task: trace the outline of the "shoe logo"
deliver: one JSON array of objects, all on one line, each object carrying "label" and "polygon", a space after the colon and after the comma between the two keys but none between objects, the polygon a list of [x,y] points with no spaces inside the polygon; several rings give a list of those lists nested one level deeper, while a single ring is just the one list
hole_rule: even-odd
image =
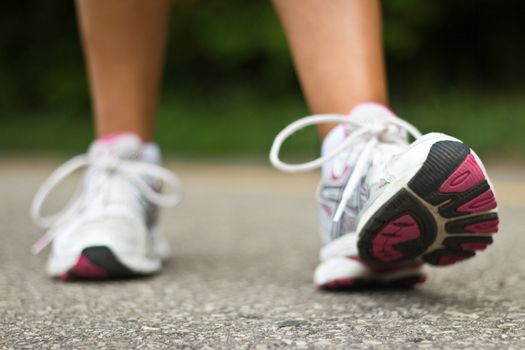
[{"label": "shoe logo", "polygon": [[[345,209],[342,220],[340,220],[339,224],[332,224],[330,231],[331,240],[337,238],[349,232],[354,231],[357,225],[357,218],[365,203],[369,196],[369,191],[367,187],[364,183],[364,177],[357,190],[355,195],[349,200]],[[340,202],[346,182],[344,180],[342,185],[327,185],[322,187],[319,192],[319,196],[320,206],[327,216],[332,217],[335,212],[335,209]]]}]

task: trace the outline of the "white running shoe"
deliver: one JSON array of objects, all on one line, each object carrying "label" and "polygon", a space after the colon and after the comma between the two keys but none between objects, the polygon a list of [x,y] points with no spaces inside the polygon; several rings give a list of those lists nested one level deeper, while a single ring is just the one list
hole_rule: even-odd
[{"label": "white running shoe", "polygon": [[[492,243],[491,235],[498,230],[497,206],[493,187],[479,158],[467,145],[452,137],[437,132],[422,136],[416,128],[397,117],[384,106],[372,103],[363,103],[353,109],[349,116],[333,115],[320,115],[304,118],[291,124],[276,137],[269,157],[274,167],[287,172],[300,172],[322,167],[322,176],[318,191],[321,216],[321,234],[324,244],[320,254],[320,263],[315,273],[314,282],[320,287],[329,289],[371,285],[412,286],[426,279],[420,269],[424,262],[433,265],[448,265],[474,256],[476,250],[482,250]],[[291,135],[302,128],[319,123],[339,123],[324,140],[321,158],[302,164],[287,164],[278,159],[282,143]],[[417,139],[411,145],[408,141],[408,133]]]},{"label": "white running shoe", "polygon": [[[155,144],[145,144],[134,134],[117,134],[97,140],[91,145],[88,153],[75,157],[62,165],[43,183],[34,198],[31,209],[32,218],[38,226],[47,230],[46,234],[33,246],[33,252],[38,253],[52,242],[52,248],[48,261],[47,270],[50,275],[64,280],[71,279],[95,279],[118,278],[157,273],[161,268],[162,261],[170,256],[170,248],[167,241],[157,228],[158,206],[169,206],[177,204],[181,198],[179,181],[174,174],[160,166],[160,152]],[[64,209],[53,215],[45,217],[41,215],[41,210],[48,195],[62,180],[80,168],[86,168],[83,178],[75,193]],[[169,194],[161,194],[161,184],[172,188]]]}]

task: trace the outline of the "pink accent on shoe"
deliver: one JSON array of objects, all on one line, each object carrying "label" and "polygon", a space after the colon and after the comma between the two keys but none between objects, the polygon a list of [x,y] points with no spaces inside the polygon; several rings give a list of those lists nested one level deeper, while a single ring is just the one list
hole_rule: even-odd
[{"label": "pink accent on shoe", "polygon": [[411,262],[413,263],[402,265],[395,265],[391,266],[382,268],[375,267],[371,267],[371,268],[375,273],[386,274],[384,273],[389,273],[405,269],[417,268],[421,266],[422,264],[423,263],[415,262]]},{"label": "pink accent on shoe", "polygon": [[489,189],[470,201],[460,206],[457,210],[460,212],[467,212],[469,213],[486,211],[492,209],[496,208],[497,205],[493,191]]},{"label": "pink accent on shoe", "polygon": [[324,289],[348,288],[355,286],[355,280],[350,278],[339,278],[341,279],[337,279],[329,281],[324,284],[318,286],[319,288]]},{"label": "pink accent on shoe", "polygon": [[350,135],[351,130],[349,125],[348,124],[344,124],[342,125],[344,136],[347,137]]},{"label": "pink accent on shoe", "polygon": [[391,109],[384,105],[376,102],[363,102],[353,107],[348,114],[349,117],[351,117],[353,113],[357,112],[360,109],[373,108],[377,108],[381,109],[388,114],[395,117],[395,114]]},{"label": "pink accent on shoe", "polygon": [[388,262],[399,259],[403,256],[402,253],[395,250],[393,246],[406,241],[417,239],[421,235],[419,227],[414,219],[411,215],[407,214],[392,221],[382,228],[372,241],[372,252],[380,261]]},{"label": "pink accent on shoe", "polygon": [[343,170],[339,175],[335,174],[334,170],[332,168],[332,170],[331,177],[330,175],[332,181],[337,181],[341,179],[341,178],[347,174],[350,169],[350,168],[347,164]]},{"label": "pink accent on shoe", "polygon": [[117,133],[112,133],[104,135],[96,139],[99,141],[106,144],[110,144],[115,142],[119,140],[120,138],[131,135],[137,137],[135,134],[127,132],[115,132]]},{"label": "pink accent on shoe", "polygon": [[107,277],[107,273],[101,268],[92,263],[87,257],[81,254],[77,261],[76,265],[71,269],[72,273],[76,276],[89,279],[103,279]]},{"label": "pink accent on shoe", "polygon": [[495,220],[489,220],[465,226],[464,229],[467,231],[478,233],[486,234],[489,233],[496,233],[498,230],[499,220],[497,219],[493,219]]},{"label": "pink accent on shoe", "polygon": [[65,272],[58,276],[58,279],[63,280],[61,281],[66,281],[70,279],[70,277],[69,273]]},{"label": "pink accent on shoe", "polygon": [[459,261],[466,259],[466,257],[462,257],[456,256],[449,255],[445,256],[441,256],[438,261],[438,265],[442,266],[449,265],[453,264]]},{"label": "pink accent on shoe", "polygon": [[[379,285],[377,281],[372,280],[366,281],[368,280],[361,281],[350,278],[341,278],[339,279],[331,280],[324,284],[316,286],[320,289],[330,290],[333,289],[350,289],[360,287],[375,286]],[[412,288],[419,284],[424,283],[427,279],[426,275],[420,275],[418,279],[405,282],[402,282],[402,284],[395,284],[401,282],[398,280],[393,280],[389,283],[385,283],[384,286],[387,287],[390,285],[395,286],[406,288]]]},{"label": "pink accent on shoe", "polygon": [[321,207],[327,215],[332,215],[333,210],[332,209],[331,207],[325,204],[321,204]]},{"label": "pink accent on shoe", "polygon": [[404,263],[391,265],[387,267],[381,267],[371,266],[365,263],[361,257],[357,256],[349,256],[348,258],[359,262],[366,266],[368,268],[372,270],[376,273],[388,273],[393,272],[404,269],[417,268],[423,265],[423,263],[415,261],[412,261]]},{"label": "pink accent on shoe", "polygon": [[[387,115],[387,116],[397,118],[394,112],[386,106],[382,104],[375,102],[363,102],[358,104],[351,108],[351,109],[347,115],[348,118],[359,118],[359,115],[363,115],[372,116],[377,113]],[[353,128],[347,124],[342,124],[343,130],[346,137],[348,136]]]},{"label": "pink accent on shoe", "polygon": [[463,162],[447,179],[441,186],[439,190],[442,193],[449,193],[453,192],[457,193],[466,191],[471,188],[482,183],[485,179],[485,175],[479,166],[475,158],[472,154],[469,154]]},{"label": "pink accent on shoe", "polygon": [[469,242],[461,244],[461,248],[465,250],[483,250],[487,248],[488,244],[486,243],[480,243]]}]

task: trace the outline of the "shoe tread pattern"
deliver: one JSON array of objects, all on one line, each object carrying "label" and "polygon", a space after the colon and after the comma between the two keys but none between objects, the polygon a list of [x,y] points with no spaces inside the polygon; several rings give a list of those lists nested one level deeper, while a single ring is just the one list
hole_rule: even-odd
[{"label": "shoe tread pattern", "polygon": [[[407,188],[401,189],[370,218],[361,231],[358,243],[359,253],[366,263],[379,266],[419,259],[433,265],[448,265],[475,256],[476,251],[484,249],[493,242],[490,235],[497,232],[499,224],[494,195],[489,183],[467,144],[455,141],[440,141],[433,145],[422,167],[407,184]],[[376,245],[385,243],[376,236],[383,235],[386,228],[408,212],[417,224],[420,234],[416,237],[410,235],[411,240],[396,239],[383,248]],[[438,222],[444,225],[444,232],[439,233]],[[381,253],[382,249],[391,252],[389,256]],[[385,260],[385,257],[397,257],[392,260]]]}]

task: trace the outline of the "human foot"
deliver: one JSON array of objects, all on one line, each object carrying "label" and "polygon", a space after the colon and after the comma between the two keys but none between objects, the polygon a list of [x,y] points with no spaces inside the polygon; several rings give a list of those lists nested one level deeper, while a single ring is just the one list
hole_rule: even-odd
[{"label": "human foot", "polygon": [[[35,253],[41,251],[48,243],[52,242],[52,248],[48,261],[47,270],[50,275],[64,280],[73,279],[95,279],[120,278],[141,275],[148,275],[160,271],[163,260],[170,256],[170,248],[167,241],[157,228],[158,206],[176,205],[180,199],[179,182],[175,175],[160,166],[160,153],[156,145],[142,143],[140,139],[132,134],[119,134],[97,140],[91,145],[88,153],[75,157],[58,168],[44,183],[36,194],[32,204],[32,216],[36,224],[48,230],[43,238],[32,247]],[[40,212],[47,196],[58,183],[75,171],[82,168],[86,168],[83,178],[75,193],[64,209],[53,216],[43,217]],[[172,192],[168,194],[161,194],[161,185],[170,185]]]},{"label": "human foot", "polygon": [[[278,169],[289,172],[308,171],[322,166],[322,177],[318,191],[321,216],[321,234],[324,244],[320,254],[321,262],[316,271],[314,279],[317,285],[328,289],[370,284],[393,285],[400,284],[411,285],[425,280],[420,268],[423,263],[434,265],[448,265],[474,256],[476,251],[485,249],[492,241],[491,234],[496,233],[498,228],[497,206],[493,187],[479,158],[467,145],[452,137],[437,132],[422,136],[414,127],[397,117],[384,106],[370,103],[358,105],[348,116],[323,115],[306,118],[293,123],[277,136],[271,151],[271,161]],[[306,126],[325,122],[341,123],[324,140],[321,158],[305,164],[286,164],[279,160],[278,155],[282,142],[296,131]],[[407,132],[417,139],[411,145],[408,141]]]}]

